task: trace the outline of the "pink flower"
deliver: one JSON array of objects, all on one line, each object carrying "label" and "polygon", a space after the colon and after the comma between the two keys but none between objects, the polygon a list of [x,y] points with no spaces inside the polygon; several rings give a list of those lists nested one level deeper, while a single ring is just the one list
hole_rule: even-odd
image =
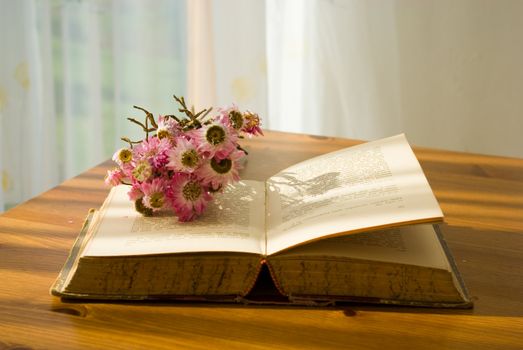
[{"label": "pink flower", "polygon": [[219,159],[226,158],[231,152],[235,150],[238,138],[237,132],[232,128],[228,126],[221,120],[216,120],[216,121],[199,129],[194,134],[194,140],[198,146],[199,151],[203,153],[206,157],[211,158],[215,157]]},{"label": "pink flower", "polygon": [[131,179],[133,178],[133,171],[137,165],[133,163],[135,162],[128,162],[130,163],[125,163],[119,166],[124,176],[124,178]]},{"label": "pink flower", "polygon": [[224,109],[219,110],[220,114],[218,119],[231,128],[235,129],[238,133],[241,130],[244,124],[244,119],[240,111],[234,103],[231,107]]},{"label": "pink flower", "polygon": [[153,173],[153,169],[152,167],[147,160],[143,160],[139,162],[138,162],[132,171],[132,177],[136,180],[140,182],[146,181],[147,180],[151,177]]},{"label": "pink flower", "polygon": [[263,133],[261,129],[261,123],[258,114],[248,111],[243,114],[244,123],[243,126],[241,130],[242,131],[251,135],[255,136],[259,135],[263,135]]},{"label": "pink flower", "polygon": [[233,182],[239,181],[239,171],[241,168],[240,160],[246,155],[243,151],[235,150],[227,158],[221,159],[213,158],[208,162],[205,163],[198,171],[196,175],[200,178],[205,185],[210,186],[214,191],[222,188],[226,185]]},{"label": "pink flower", "polygon": [[191,142],[181,137],[177,141],[176,147],[168,152],[168,156],[169,162],[166,166],[169,168],[179,172],[191,173],[199,167],[202,161],[202,155],[198,151],[196,146]]},{"label": "pink flower", "polygon": [[223,190],[225,186],[240,179],[241,160],[247,155],[238,144],[238,140],[246,134],[250,136],[262,134],[259,115],[248,111],[244,113],[234,104],[224,109],[219,109],[217,114],[209,114],[211,109],[198,112],[188,108],[184,99],[174,96],[180,106],[179,110],[184,116],[179,119],[173,116],[159,116],[157,123],[152,120],[152,113],[140,107],[134,106],[146,113],[145,125],[135,119],[130,120],[146,129],[146,139],[136,142],[122,138],[129,143],[129,147],[120,149],[112,156],[118,167],[108,172],[105,180],[108,185],[132,184],[128,193],[129,199],[134,202],[135,210],[145,216],[150,216],[160,209],[172,209],[180,221],[190,221],[202,214],[212,197],[212,193]]},{"label": "pink flower", "polygon": [[233,104],[230,108],[224,109],[219,110],[220,114],[219,119],[221,121],[226,125],[234,129],[238,132],[243,132],[248,134],[251,136],[263,135],[261,128],[260,118],[259,118],[258,114],[248,111],[241,113],[237,106]]},{"label": "pink flower", "polygon": [[116,169],[109,170],[105,178],[105,184],[107,185],[116,186],[122,183],[122,181],[125,176],[121,169],[115,168]]},{"label": "pink flower", "polygon": [[172,139],[177,136],[181,133],[181,128],[178,122],[174,118],[159,116],[158,123],[157,135],[159,139],[168,138]]},{"label": "pink flower", "polygon": [[167,181],[163,178],[156,178],[149,182],[145,182],[141,184],[141,189],[144,195],[142,200],[144,205],[154,211],[160,210],[166,206],[167,202],[165,194],[165,190],[167,186]]},{"label": "pink flower", "polygon": [[133,158],[137,161],[141,161],[146,160],[157,169],[163,166],[168,162],[168,158],[167,153],[172,147],[170,140],[167,138],[160,139],[157,137],[151,137],[147,140],[144,140],[139,144],[133,148]]},{"label": "pink flower", "polygon": [[134,202],[135,201],[138,199],[143,197],[144,195],[141,189],[141,185],[139,183],[135,182],[131,187],[128,193],[127,193],[130,200]]},{"label": "pink flower", "polygon": [[168,195],[172,206],[181,222],[190,221],[198,217],[205,209],[208,203],[213,198],[195,177],[188,174],[180,173],[175,173],[173,177]]}]

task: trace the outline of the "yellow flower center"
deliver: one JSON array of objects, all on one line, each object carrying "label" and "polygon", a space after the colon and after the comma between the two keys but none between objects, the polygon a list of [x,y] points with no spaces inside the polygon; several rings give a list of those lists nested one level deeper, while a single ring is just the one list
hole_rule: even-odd
[{"label": "yellow flower center", "polygon": [[150,197],[150,203],[151,207],[156,208],[162,208],[164,204],[164,194],[161,192],[154,192]]},{"label": "yellow flower center", "polygon": [[133,169],[132,173],[135,178],[139,181],[144,181],[149,178],[152,174],[152,170],[150,165],[146,162],[141,162]]},{"label": "yellow flower center", "polygon": [[198,165],[199,160],[199,156],[195,149],[191,149],[186,151],[182,154],[181,161],[181,163],[185,166],[191,168],[193,168]]},{"label": "yellow flower center", "polygon": [[234,129],[238,130],[242,128],[243,124],[243,119],[242,114],[238,111],[234,110],[229,113],[229,117],[232,125]]},{"label": "yellow flower center", "polygon": [[217,145],[223,142],[225,139],[226,134],[224,129],[221,127],[217,125],[213,125],[207,130],[206,135],[206,140],[212,145]]},{"label": "yellow flower center", "polygon": [[191,181],[184,185],[183,190],[182,190],[184,198],[188,201],[196,201],[201,195],[201,187],[197,182],[193,181]]},{"label": "yellow flower center", "polygon": [[118,156],[119,160],[124,163],[127,163],[131,161],[132,159],[132,152],[128,149],[123,149],[119,152]]}]

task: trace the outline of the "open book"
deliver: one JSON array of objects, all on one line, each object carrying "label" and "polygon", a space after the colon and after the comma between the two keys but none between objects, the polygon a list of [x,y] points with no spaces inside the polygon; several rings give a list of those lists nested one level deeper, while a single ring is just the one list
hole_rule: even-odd
[{"label": "open book", "polygon": [[466,307],[472,306],[449,252],[433,224],[442,221],[443,214],[415,156],[403,134],[345,149],[310,159],[287,168],[263,182],[246,180],[227,187],[200,218],[193,222],[181,223],[167,213],[152,217],[144,217],[137,213],[126,195],[128,188],[121,186],[113,188],[102,207],[89,218],[52,290],[53,294],[67,298],[124,299],[249,300],[264,271],[277,293],[287,302],[301,303],[354,301],[447,307]]}]

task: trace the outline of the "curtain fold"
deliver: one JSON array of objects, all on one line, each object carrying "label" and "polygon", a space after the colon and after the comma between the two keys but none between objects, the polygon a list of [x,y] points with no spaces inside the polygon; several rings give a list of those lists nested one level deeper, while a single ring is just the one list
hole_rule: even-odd
[{"label": "curtain fold", "polygon": [[265,16],[265,2],[257,0],[222,0],[216,1],[203,0],[187,2],[188,38],[188,46],[187,65],[188,73],[187,82],[188,100],[195,105],[197,110],[211,106],[226,106],[236,103],[242,110],[249,109],[255,111],[263,116],[267,116],[267,62],[265,29],[266,25]]},{"label": "curtain fold", "polygon": [[1,134],[0,172],[2,180],[0,210],[6,205],[12,205],[56,184],[59,179],[56,163],[57,159],[56,153],[57,149],[54,120],[55,116],[53,86],[52,81],[48,79],[52,71],[52,61],[50,55],[51,46],[42,43],[40,39],[49,40],[50,36],[49,8],[47,2],[19,1],[0,4],[3,9],[0,24],[0,41],[3,47],[0,74],[0,100]]}]

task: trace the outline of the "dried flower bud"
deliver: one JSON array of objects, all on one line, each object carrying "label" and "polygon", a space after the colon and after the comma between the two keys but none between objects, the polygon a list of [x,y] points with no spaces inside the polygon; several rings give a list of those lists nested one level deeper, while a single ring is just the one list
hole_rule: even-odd
[{"label": "dried flower bud", "polygon": [[112,158],[115,162],[121,165],[122,164],[129,163],[132,159],[132,151],[126,148],[122,148],[117,151],[114,154]]},{"label": "dried flower bud", "polygon": [[135,210],[140,213],[144,216],[152,216],[153,214],[153,210],[147,207],[143,204],[142,198],[137,198],[139,199],[135,200]]}]

